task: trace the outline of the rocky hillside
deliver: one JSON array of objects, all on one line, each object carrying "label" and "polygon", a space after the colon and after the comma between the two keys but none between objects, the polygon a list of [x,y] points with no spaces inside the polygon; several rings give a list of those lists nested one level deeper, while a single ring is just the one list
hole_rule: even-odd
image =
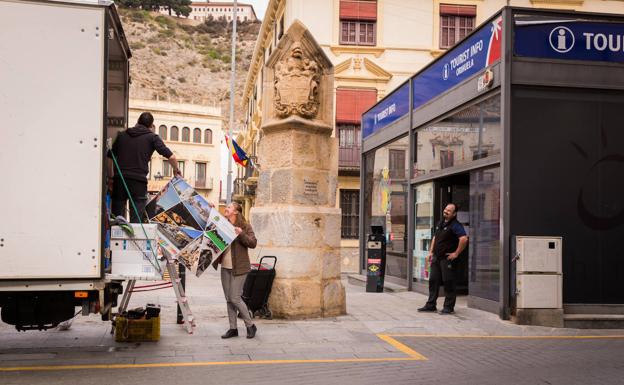
[{"label": "rocky hillside", "polygon": [[[120,12],[125,32],[132,50],[130,96],[134,98],[167,100],[179,102],[221,106],[226,128],[228,123],[231,56],[231,25],[221,21],[208,21],[199,23],[186,19],[167,16],[156,13],[122,8]],[[260,22],[237,24],[237,73],[235,102],[240,103],[246,76],[260,24]],[[236,105],[236,122],[242,122],[246,110]]]}]

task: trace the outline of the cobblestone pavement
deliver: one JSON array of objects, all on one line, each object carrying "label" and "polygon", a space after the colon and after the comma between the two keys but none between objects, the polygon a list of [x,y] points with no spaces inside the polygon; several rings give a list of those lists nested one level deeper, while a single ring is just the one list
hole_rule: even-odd
[{"label": "cobblestone pavement", "polygon": [[[400,384],[441,383],[480,384],[624,384],[624,339],[622,330],[583,330],[520,326],[500,320],[495,315],[468,308],[460,299],[454,317],[417,313],[415,309],[424,303],[425,298],[416,292],[365,294],[363,288],[347,285],[348,315],[334,318],[295,321],[273,320],[258,320],[258,336],[251,341],[241,337],[225,341],[219,337],[227,328],[226,310],[217,273],[211,271],[200,278],[190,277],[187,284],[191,307],[199,322],[194,335],[188,335],[180,325],[175,324],[175,304],[172,289],[136,294],[131,301],[131,307],[157,301],[162,307],[161,340],[156,343],[116,344],[110,334],[110,325],[95,316],[77,318],[69,330],[19,333],[9,325],[0,324],[0,384],[209,384],[222,384],[234,381],[238,384]],[[515,338],[495,338],[491,336],[503,336]]]}]

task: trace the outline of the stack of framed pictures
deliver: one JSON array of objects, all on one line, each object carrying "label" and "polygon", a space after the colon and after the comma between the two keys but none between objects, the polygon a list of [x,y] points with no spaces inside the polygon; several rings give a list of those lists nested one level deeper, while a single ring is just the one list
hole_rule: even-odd
[{"label": "stack of framed pictures", "polygon": [[184,179],[177,177],[169,181],[159,193],[149,201],[146,207],[146,211],[152,223],[158,223],[159,242],[162,252],[184,264],[186,268],[199,277],[208,267],[210,263],[224,252],[236,237],[234,228],[227,219],[220,214],[216,208],[210,206],[207,201],[192,188]]}]

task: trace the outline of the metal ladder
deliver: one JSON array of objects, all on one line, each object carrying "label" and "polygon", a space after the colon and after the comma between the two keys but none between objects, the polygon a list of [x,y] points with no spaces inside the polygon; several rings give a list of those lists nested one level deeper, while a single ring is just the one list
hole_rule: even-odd
[{"label": "metal ladder", "polygon": [[[182,313],[184,321],[184,324],[189,334],[193,334],[194,328],[196,326],[194,317],[188,303],[188,298],[186,297],[184,288],[182,285],[178,272],[175,267],[176,261],[169,256],[166,256],[167,259],[166,268],[169,274],[175,294],[177,299],[177,303]],[[118,307],[117,315],[121,314],[126,311],[134,288],[137,280],[129,280],[125,291]]]}]

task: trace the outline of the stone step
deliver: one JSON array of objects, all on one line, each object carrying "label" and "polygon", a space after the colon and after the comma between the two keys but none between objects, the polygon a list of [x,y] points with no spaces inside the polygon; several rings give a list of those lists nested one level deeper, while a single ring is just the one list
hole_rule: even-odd
[{"label": "stone step", "polygon": [[[348,283],[353,285],[365,287],[366,285],[366,276],[361,274],[349,274],[347,278],[348,278]],[[390,282],[386,281],[384,283],[384,292],[403,292],[407,291],[407,287]]]},{"label": "stone step", "polygon": [[624,304],[564,304],[564,314],[607,314],[624,315]]},{"label": "stone step", "polygon": [[624,329],[624,314],[564,314],[564,324],[567,328],[590,329]]}]

